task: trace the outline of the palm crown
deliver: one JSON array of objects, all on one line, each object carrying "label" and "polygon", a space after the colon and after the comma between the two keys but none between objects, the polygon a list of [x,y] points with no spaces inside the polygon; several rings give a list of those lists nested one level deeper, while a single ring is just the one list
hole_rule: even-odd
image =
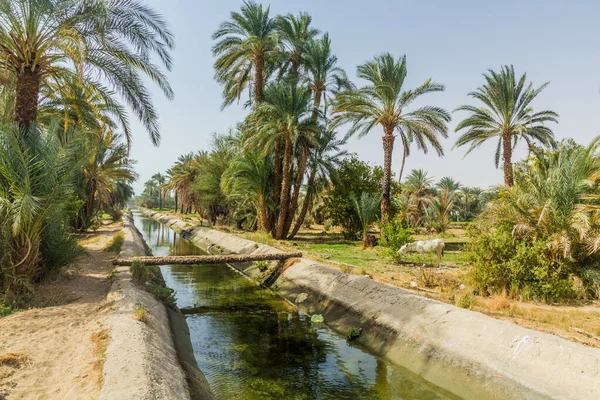
[{"label": "palm crown", "polygon": [[443,150],[438,136],[447,137],[447,122],[451,120],[449,113],[442,108],[430,106],[419,107],[409,112],[405,111],[414,100],[424,94],[444,90],[444,86],[433,82],[429,79],[414,90],[404,90],[403,86],[407,74],[406,55],[397,60],[389,53],[385,53],[357,68],[357,77],[367,80],[369,84],[357,90],[348,90],[338,94],[334,110],[336,124],[350,123],[349,135],[356,133],[363,137],[377,125],[381,125],[384,131],[383,143],[384,151],[384,177],[382,183],[382,221],[390,211],[391,181],[391,159],[394,141],[394,131],[399,134],[404,146],[408,146],[407,141],[415,141],[419,149],[426,153],[431,146],[439,155],[443,155]]},{"label": "palm crown", "polygon": [[554,135],[551,129],[544,124],[548,122],[558,122],[558,116],[555,112],[547,110],[534,113],[531,103],[549,83],[548,81],[535,90],[531,82],[526,86],[526,73],[517,80],[513,66],[503,66],[499,74],[491,70],[484,76],[486,83],[468,95],[484,104],[480,107],[465,105],[459,107],[456,111],[467,111],[470,115],[456,125],[456,131],[465,131],[456,142],[457,148],[469,144],[468,154],[489,139],[498,138],[495,156],[495,163],[498,168],[501,154],[504,162],[504,181],[507,186],[513,186],[512,152],[519,139],[524,139],[530,148],[537,143],[546,146],[554,146]]},{"label": "palm crown", "polygon": [[38,98],[41,84],[47,78],[70,74],[74,71],[79,75],[93,81],[93,77],[100,77],[107,81],[129,105],[147,129],[154,143],[158,143],[160,138],[157,114],[152,104],[149,94],[142,81],[141,74],[148,76],[160,87],[168,98],[173,97],[173,92],[160,68],[148,60],[155,54],[167,69],[171,68],[171,59],[169,51],[173,48],[173,37],[165,22],[160,15],[136,0],[94,0],[82,1],[60,0],[0,0],[0,62],[3,68],[16,76],[16,95],[15,120],[25,126],[29,126],[37,117]]},{"label": "palm crown", "polygon": [[276,33],[277,21],[269,16],[269,6],[265,10],[262,5],[250,1],[244,3],[240,12],[232,12],[230,21],[223,22],[220,27],[213,35],[213,39],[218,40],[213,47],[213,52],[217,59],[214,65],[216,72],[215,77],[218,82],[224,85],[223,93],[224,97],[223,107],[227,106],[240,99],[242,91],[253,81],[254,85],[254,102],[261,102],[266,79],[266,62],[277,57],[278,49],[278,38]]}]

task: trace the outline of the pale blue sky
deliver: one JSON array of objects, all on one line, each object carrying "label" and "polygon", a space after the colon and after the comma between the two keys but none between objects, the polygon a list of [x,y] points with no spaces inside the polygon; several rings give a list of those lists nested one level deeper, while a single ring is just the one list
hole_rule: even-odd
[{"label": "pale blue sky", "polygon": [[[394,1],[372,0],[366,1],[318,0],[296,1],[275,0],[270,2],[273,15],[308,11],[316,28],[329,33],[340,64],[354,81],[356,66],[383,52],[407,56],[408,71],[407,88],[414,87],[430,77],[446,86],[446,92],[427,95],[419,103],[441,106],[451,111],[462,104],[471,102],[466,94],[483,83],[482,72],[513,63],[518,73],[527,72],[528,78],[538,85],[546,81],[552,82],[533,105],[537,110],[552,109],[560,114],[560,123],[554,128],[558,138],[573,137],[580,142],[587,142],[600,133],[600,45],[600,3],[593,1]],[[142,127],[135,122],[132,156],[139,161],[136,169],[141,176],[135,187],[138,193],[153,173],[166,171],[180,154],[208,148],[213,132],[225,132],[247,113],[241,106],[235,105],[221,112],[221,87],[213,80],[212,34],[231,11],[239,9],[242,1],[147,0],[149,4],[166,17],[175,35],[174,68],[169,77],[175,92],[175,101],[167,101],[156,87],[151,88],[160,117],[162,143],[159,148],[153,147]],[[453,114],[450,137],[443,142],[447,156],[440,159],[434,154],[423,155],[415,151],[407,161],[406,169],[423,168],[436,178],[450,175],[466,185],[487,187],[502,182],[502,173],[493,166],[494,143],[490,143],[463,159],[464,149],[452,149],[457,135],[453,130],[461,115]],[[364,160],[380,165],[383,159],[380,128],[376,128],[366,138],[352,138],[346,148]],[[397,147],[393,166],[395,172],[399,169],[401,154]],[[518,157],[524,154],[524,145],[519,145]]]}]

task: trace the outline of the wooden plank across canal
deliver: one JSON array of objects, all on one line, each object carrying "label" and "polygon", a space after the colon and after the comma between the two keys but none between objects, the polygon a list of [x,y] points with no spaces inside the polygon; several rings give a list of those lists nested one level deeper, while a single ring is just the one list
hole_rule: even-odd
[{"label": "wooden plank across canal", "polygon": [[205,264],[224,264],[245,262],[266,261],[270,261],[274,260],[279,261],[294,258],[302,258],[302,252],[295,252],[293,253],[277,253],[251,254],[211,255],[189,256],[141,256],[137,257],[117,258],[112,263],[117,266],[130,266],[135,262],[139,262],[146,265],[177,265],[184,264],[188,265]]}]

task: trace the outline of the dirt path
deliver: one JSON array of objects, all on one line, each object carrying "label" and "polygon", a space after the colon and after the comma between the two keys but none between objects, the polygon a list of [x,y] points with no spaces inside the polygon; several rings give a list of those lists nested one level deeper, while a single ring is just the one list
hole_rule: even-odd
[{"label": "dirt path", "polygon": [[103,318],[110,306],[105,300],[110,286],[111,263],[116,254],[103,250],[107,243],[120,228],[120,223],[100,227],[97,232],[87,235],[81,242],[88,254],[79,257],[75,263],[49,282],[38,287],[36,302],[41,307],[13,314],[0,320],[0,400],[27,399],[97,399],[102,385],[102,374],[103,356],[109,337],[103,323]]}]

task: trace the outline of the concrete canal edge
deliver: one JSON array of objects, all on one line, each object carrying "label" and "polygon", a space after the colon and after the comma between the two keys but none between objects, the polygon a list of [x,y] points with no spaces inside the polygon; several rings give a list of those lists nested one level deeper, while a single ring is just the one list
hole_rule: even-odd
[{"label": "concrete canal edge", "polygon": [[[420,296],[399,288],[383,285],[363,277],[347,274],[310,260],[301,259],[286,268],[271,287],[282,296],[295,303],[309,314],[323,314],[328,325],[343,334],[353,327],[364,328],[358,341],[374,354],[412,371],[446,390],[468,399],[600,399],[600,349],[587,347],[553,336]],[[147,215],[170,227],[201,248],[212,253],[233,253],[240,254],[276,252],[280,250],[213,229],[193,225],[176,217],[148,210],[141,210]],[[267,278],[254,264],[248,263],[233,266],[261,284]]]},{"label": "concrete canal edge", "polygon": [[[131,281],[130,267],[117,267],[114,273],[114,279],[107,300],[113,304],[108,319],[110,330],[110,341],[105,354],[105,361],[103,369],[104,383],[100,396],[100,400],[117,399],[180,399],[201,400],[213,398],[208,383],[196,364],[186,321],[180,311],[171,309],[158,300],[153,295],[138,287]],[[141,234],[134,225],[130,213],[123,216],[123,231],[126,236],[119,256],[130,257],[146,254],[146,246]],[[134,307],[145,307],[149,316],[146,322],[133,320]]]}]

